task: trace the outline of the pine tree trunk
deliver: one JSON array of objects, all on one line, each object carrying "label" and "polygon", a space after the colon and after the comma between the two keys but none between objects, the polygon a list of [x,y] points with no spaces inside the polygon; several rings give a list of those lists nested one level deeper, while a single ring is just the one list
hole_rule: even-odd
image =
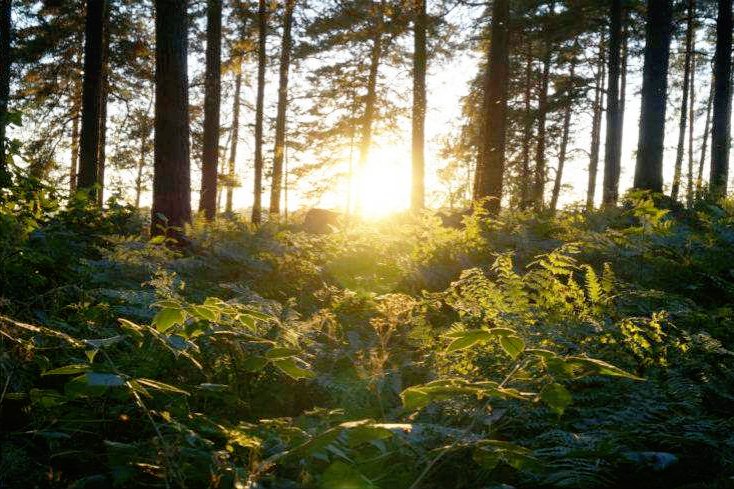
[{"label": "pine tree trunk", "polygon": [[635,170],[634,189],[649,190],[656,193],[661,193],[663,188],[663,162],[667,89],[667,75],[668,75],[672,17],[671,0],[648,0],[646,30],[646,37],[641,98],[641,109],[637,157]]},{"label": "pine tree trunk", "polygon": [[98,166],[98,175],[99,183],[97,187],[97,200],[101,205],[104,201],[106,154],[107,116],[107,104],[109,96],[110,85],[109,80],[109,69],[108,65],[109,55],[109,25],[104,26],[103,65],[103,85],[100,104],[99,130],[98,131],[99,138],[97,164]]},{"label": "pine tree trunk", "polygon": [[[191,220],[190,183],[189,113],[188,94],[187,59],[188,0],[156,0],[156,67],[155,116],[155,143],[152,219],[151,232],[155,234],[162,234],[166,226],[182,227]],[[178,236],[179,232],[169,232],[169,235]]]},{"label": "pine tree trunk", "polygon": [[567,154],[567,149],[568,145],[573,104],[570,98],[571,92],[570,88],[573,86],[575,76],[576,60],[576,51],[579,45],[575,44],[569,70],[569,88],[566,92],[567,102],[564,109],[563,126],[560,146],[559,151],[558,161],[550,205],[551,212],[555,213],[557,207],[562,181],[564,166]]},{"label": "pine tree trunk", "polygon": [[100,123],[102,112],[101,102],[103,97],[104,83],[103,63],[104,53],[104,27],[109,5],[107,0],[87,0],[87,11],[85,28],[84,67],[81,132],[80,139],[80,160],[78,178],[78,189],[86,191],[91,201],[99,203],[98,194],[94,187],[100,184],[99,165]]},{"label": "pine tree trunk", "polygon": [[69,184],[70,196],[73,200],[77,190],[77,174],[79,151],[79,129],[81,113],[80,112],[79,102],[74,103],[73,111],[73,115],[71,141],[71,145],[70,149],[71,153],[71,159],[69,173]]},{"label": "pine tree trunk", "polygon": [[[694,149],[693,151],[694,139],[695,107],[696,100],[695,97],[695,80],[696,64],[695,35],[692,35],[691,50],[690,81],[690,101],[688,109],[688,171],[686,197],[687,206],[690,208],[692,206],[694,197]],[[693,11],[695,17],[695,0],[690,0],[689,8]]]},{"label": "pine tree trunk", "polygon": [[413,87],[412,138],[412,182],[411,207],[414,212],[422,210],[425,204],[425,120],[427,107],[426,102],[426,69],[427,65],[426,42],[427,16],[427,0],[415,0],[414,29]]},{"label": "pine tree trunk", "polygon": [[703,191],[703,175],[707,152],[707,144],[710,137],[710,129],[714,90],[715,84],[713,74],[712,76],[707,104],[706,117],[704,127],[702,144],[696,183],[696,194],[700,196]]},{"label": "pine tree trunk", "polygon": [[[380,5],[374,17],[374,21],[372,37],[372,47],[370,57],[370,65],[368,78],[367,93],[365,99],[365,106],[361,130],[360,153],[358,172],[359,176],[363,175],[368,161],[372,140],[372,129],[377,99],[376,89],[378,72],[382,57],[382,42],[385,2],[385,0],[381,0]],[[359,216],[362,212],[362,196],[360,192],[357,192],[355,206],[355,213]]]},{"label": "pine tree trunk", "polygon": [[532,88],[533,84],[532,75],[532,63],[531,46],[526,46],[525,73],[524,108],[524,120],[522,150],[521,156],[520,185],[520,206],[522,210],[526,209],[529,203],[529,186],[531,181],[530,166],[530,162],[531,142],[533,129],[532,104]]},{"label": "pine tree trunk", "polygon": [[270,214],[277,217],[280,213],[281,189],[283,183],[283,165],[285,152],[286,120],[286,115],[288,103],[288,90],[291,48],[292,41],[291,37],[293,14],[296,0],[285,0],[282,43],[281,48],[277,113],[276,123],[274,157],[272,179],[270,203]]},{"label": "pine tree trunk", "polygon": [[474,201],[489,198],[485,205],[487,210],[491,215],[500,212],[503,186],[508,82],[509,48],[509,23],[510,19],[509,0],[496,0],[493,5],[488,70],[486,78],[482,135],[477,163],[474,196]]},{"label": "pine tree trunk", "polygon": [[615,206],[618,199],[618,190],[621,165],[621,154],[622,134],[619,87],[620,79],[620,74],[622,35],[622,0],[612,0],[610,20],[610,33],[608,61],[609,70],[607,88],[606,134],[603,191],[602,201],[604,206]]},{"label": "pine tree trunk", "polygon": [[142,191],[143,174],[146,162],[147,152],[147,129],[141,126],[140,148],[140,152],[137,170],[135,193],[135,208],[140,209],[140,202]]},{"label": "pine tree trunk", "polygon": [[204,213],[204,217],[209,220],[213,219],[216,214],[216,201],[218,180],[221,89],[221,42],[222,20],[222,0],[207,0],[207,33],[205,79],[204,124],[201,189],[199,211]]},{"label": "pine tree trunk", "polygon": [[675,201],[678,197],[680,190],[682,175],[682,168],[685,145],[686,133],[686,127],[688,116],[689,94],[689,88],[692,58],[693,55],[692,46],[694,34],[694,18],[695,0],[689,0],[686,36],[684,68],[684,77],[682,91],[682,97],[679,124],[679,131],[674,172],[674,177],[671,192],[671,199]]},{"label": "pine tree trunk", "polygon": [[604,95],[606,78],[605,47],[605,43],[604,34],[602,34],[599,51],[599,57],[597,69],[595,92],[593,107],[589,171],[588,178],[586,207],[587,211],[591,211],[594,207],[599,158],[600,152],[601,127],[604,104]]},{"label": "pine tree trunk", "polygon": [[10,41],[11,33],[11,0],[0,0],[0,189],[9,183],[9,176],[6,164],[6,148],[5,144],[6,134],[6,116],[8,107],[10,92],[10,85],[11,51]]},{"label": "pine tree trunk", "polygon": [[265,86],[265,72],[267,60],[266,55],[267,22],[268,10],[266,0],[259,0],[258,17],[258,75],[255,130],[254,180],[254,196],[251,221],[255,224],[259,224],[262,219],[262,185],[263,163],[262,149],[263,143],[264,92]]},{"label": "pine tree trunk", "polygon": [[732,0],[719,0],[718,4],[716,53],[714,60],[715,87],[713,99],[710,187],[711,197],[720,198],[725,196],[727,191],[730,142],[731,101],[732,89],[731,75],[732,69]]},{"label": "pine tree trunk", "polygon": [[[543,69],[540,90],[538,98],[538,131],[536,149],[536,166],[534,178],[533,199],[535,208],[539,213],[544,207],[544,195],[546,179],[546,124],[548,108],[548,97],[551,59],[551,50],[550,43],[545,46],[545,54],[543,62]],[[551,42],[547,39],[547,43]]]},{"label": "pine tree trunk", "polygon": [[235,180],[235,169],[237,150],[239,135],[239,124],[240,104],[242,77],[241,71],[242,69],[242,62],[241,58],[238,62],[237,72],[235,80],[235,86],[233,102],[233,110],[232,129],[230,153],[228,164],[228,183],[226,187],[225,211],[228,215],[232,213],[234,180]]}]

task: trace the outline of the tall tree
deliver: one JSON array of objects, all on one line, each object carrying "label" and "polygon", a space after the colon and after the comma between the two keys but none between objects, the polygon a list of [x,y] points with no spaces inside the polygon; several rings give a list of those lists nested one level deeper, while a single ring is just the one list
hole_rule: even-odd
[{"label": "tall tree", "polygon": [[414,212],[420,211],[425,205],[425,134],[426,100],[426,73],[427,61],[426,46],[427,14],[426,0],[415,0],[413,17],[414,33],[413,76],[413,101],[412,124],[412,180],[411,207]]},{"label": "tall tree", "polygon": [[509,27],[510,17],[509,0],[496,0],[492,8],[491,41],[485,85],[480,146],[478,155],[473,198],[477,201],[487,198],[486,207],[489,213],[495,214],[499,212],[501,205],[504,170],[504,157],[506,137],[506,121],[509,69]]},{"label": "tall tree", "polygon": [[221,77],[221,54],[222,4],[221,0],[207,0],[207,35],[205,81],[204,120],[204,132],[202,162],[202,174],[200,204],[199,210],[204,212],[206,219],[213,219],[216,212],[216,205],[218,170],[220,121]]},{"label": "tall tree", "polygon": [[566,99],[563,115],[562,132],[558,160],[550,204],[549,205],[551,212],[555,212],[557,207],[562,182],[564,166],[566,159],[570,133],[571,119],[573,111],[573,106],[572,91],[575,81],[576,74],[575,73],[577,60],[576,58],[579,47],[576,41],[570,55],[568,80],[564,91]]},{"label": "tall tree", "polygon": [[686,128],[688,117],[689,93],[689,87],[693,55],[693,40],[695,35],[694,28],[695,0],[689,0],[687,10],[687,22],[685,46],[683,82],[679,124],[679,131],[674,170],[674,176],[671,191],[671,198],[676,201],[680,190],[682,175],[682,168],[686,135]]},{"label": "tall tree", "polygon": [[188,0],[155,0],[156,16],[156,74],[154,171],[152,218],[151,233],[160,235],[163,231],[160,225],[181,227],[191,219],[190,183],[189,123],[187,58]]},{"label": "tall tree", "polygon": [[618,190],[621,165],[622,125],[622,116],[620,108],[620,73],[622,41],[622,0],[612,0],[610,16],[610,32],[608,58],[607,104],[606,121],[606,134],[603,191],[602,201],[604,206],[615,206],[618,198]]},{"label": "tall tree", "polygon": [[714,61],[714,86],[711,154],[710,191],[713,197],[718,198],[725,196],[727,188],[730,142],[731,144],[730,126],[731,122],[732,86],[731,76],[732,70],[732,0],[718,0],[716,51]]},{"label": "tall tree", "polygon": [[4,186],[8,183],[8,176],[6,166],[6,157],[5,142],[6,134],[7,112],[10,93],[10,82],[11,46],[10,42],[11,32],[11,0],[1,0],[0,3],[0,188]]},{"label": "tall tree", "polygon": [[524,83],[524,93],[523,98],[524,102],[522,143],[520,177],[520,208],[524,210],[528,206],[530,199],[530,186],[532,181],[530,177],[530,156],[533,131],[533,122],[534,120],[532,106],[533,68],[533,59],[530,46],[526,45]]},{"label": "tall tree", "polygon": [[702,142],[696,182],[696,192],[699,196],[703,190],[703,179],[704,167],[707,155],[708,143],[710,136],[710,129],[712,108],[715,88],[714,77],[712,73],[709,92],[707,100],[706,111],[706,116],[702,138]]},{"label": "tall tree", "polygon": [[109,13],[109,5],[108,0],[87,0],[87,10],[85,28],[84,65],[81,132],[80,137],[80,158],[77,188],[88,193],[90,200],[99,203],[98,194],[95,187],[101,184],[99,172],[100,130],[100,122],[103,112],[102,108],[104,85],[103,61],[104,55],[104,32]]},{"label": "tall tree", "polygon": [[230,152],[227,170],[227,181],[225,207],[225,212],[231,215],[233,208],[233,192],[235,176],[235,167],[239,135],[239,125],[240,105],[242,78],[242,61],[239,59],[236,66],[235,85],[233,99],[232,124],[231,133]]},{"label": "tall tree", "polygon": [[695,96],[695,79],[696,67],[695,44],[695,36],[692,41],[691,50],[692,54],[690,72],[690,79],[689,83],[691,88],[690,102],[688,108],[688,171],[686,198],[687,205],[690,209],[693,203],[694,195],[694,136],[695,110],[695,105],[696,101]]},{"label": "tall tree", "polygon": [[292,50],[292,28],[295,0],[284,0],[283,29],[279,74],[278,101],[276,119],[275,142],[270,204],[270,214],[276,216],[280,214],[281,189],[283,182],[283,163],[286,149],[285,145],[286,127],[286,115],[288,103],[288,90],[291,50]]},{"label": "tall tree", "polygon": [[605,52],[605,35],[602,33],[599,49],[599,55],[596,76],[595,76],[594,99],[592,110],[592,117],[591,140],[590,155],[588,175],[587,194],[586,209],[591,210],[594,206],[596,191],[601,138],[601,131],[602,117],[604,106],[604,96],[606,79],[605,76],[606,71]]},{"label": "tall tree", "polygon": [[647,6],[646,37],[641,98],[641,109],[637,157],[635,171],[634,188],[661,193],[663,186],[663,161],[667,91],[667,79],[669,64],[672,13],[671,0],[648,0]]},{"label": "tall tree", "polygon": [[255,134],[254,177],[254,197],[251,221],[255,224],[260,224],[262,217],[262,185],[263,163],[262,151],[263,139],[264,96],[265,82],[265,71],[267,62],[266,51],[268,12],[268,8],[266,0],[259,0],[258,7],[258,71],[257,88]]},{"label": "tall tree", "polygon": [[[544,206],[544,200],[546,177],[546,151],[547,117],[549,109],[549,87],[552,49],[550,45],[554,42],[550,39],[550,32],[546,28],[546,38],[544,41],[543,68],[538,95],[538,100],[537,123],[538,127],[536,149],[536,165],[533,186],[533,200],[537,211],[541,211]],[[553,7],[553,3],[551,3],[551,12]]]}]

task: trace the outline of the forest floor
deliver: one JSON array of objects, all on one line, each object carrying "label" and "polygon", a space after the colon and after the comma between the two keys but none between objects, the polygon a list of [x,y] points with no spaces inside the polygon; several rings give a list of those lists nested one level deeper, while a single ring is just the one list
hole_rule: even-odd
[{"label": "forest floor", "polygon": [[734,204],[697,203],[693,209],[667,212],[642,195],[631,198],[623,208],[594,213],[572,212],[549,216],[507,212],[496,220],[480,215],[466,217],[461,228],[444,227],[436,216],[396,217],[323,235],[306,234],[296,225],[252,225],[239,220],[196,221],[187,231],[192,246],[181,252],[144,236],[142,220],[135,210],[114,205],[104,210],[77,208],[61,210],[49,203],[22,199],[0,211],[0,488],[201,487],[372,489],[554,487],[577,488],[732,488],[734,480]]}]

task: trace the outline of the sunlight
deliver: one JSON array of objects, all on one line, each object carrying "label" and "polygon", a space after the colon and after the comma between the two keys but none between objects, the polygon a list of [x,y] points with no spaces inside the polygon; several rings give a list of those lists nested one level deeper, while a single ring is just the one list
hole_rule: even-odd
[{"label": "sunlight", "polygon": [[362,216],[369,218],[380,218],[407,209],[410,204],[411,177],[410,154],[403,148],[396,146],[391,147],[373,148],[366,167],[361,175],[356,173],[354,183],[354,192],[362,201]]}]

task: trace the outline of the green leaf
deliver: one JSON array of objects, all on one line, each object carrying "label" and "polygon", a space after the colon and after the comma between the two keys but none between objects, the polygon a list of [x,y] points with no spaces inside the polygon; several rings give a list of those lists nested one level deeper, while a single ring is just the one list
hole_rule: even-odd
[{"label": "green leaf", "polygon": [[470,347],[480,341],[485,341],[491,338],[491,334],[489,332],[482,330],[467,330],[469,331],[464,331],[452,333],[452,337],[455,338],[446,349],[446,353],[450,353],[456,351]]},{"label": "green leaf", "polygon": [[488,470],[492,470],[499,464],[500,460],[498,456],[494,450],[482,448],[477,448],[473,454],[473,460],[484,469]]},{"label": "green leaf", "polygon": [[154,245],[160,245],[164,244],[165,240],[166,239],[164,235],[159,235],[155,236],[149,240],[149,244]]},{"label": "green leaf", "polygon": [[71,375],[83,373],[91,371],[91,366],[87,364],[73,364],[47,371],[42,374],[43,376],[52,375]]},{"label": "green leaf", "polygon": [[415,410],[420,409],[430,404],[431,400],[430,396],[425,392],[415,387],[410,387],[401,392],[400,396],[404,407],[409,410]]},{"label": "green leaf", "polygon": [[82,341],[92,347],[96,349],[107,347],[115,344],[125,340],[125,335],[119,335],[113,337],[101,339],[96,339],[92,340],[86,339]]},{"label": "green leaf", "polygon": [[121,376],[117,374],[89,372],[86,375],[86,382],[89,387],[117,387],[125,384],[125,379]]},{"label": "green leaf", "polygon": [[311,371],[302,368],[297,366],[293,358],[284,358],[286,359],[274,360],[271,362],[282,371],[289,376],[294,379],[309,378],[314,378],[315,374]]},{"label": "green leaf", "polygon": [[525,348],[525,344],[522,338],[518,336],[514,335],[503,335],[499,337],[499,341],[501,346],[505,351],[509,355],[515,360],[519,354],[523,352]]},{"label": "green leaf", "polygon": [[243,361],[242,367],[245,371],[250,372],[257,372],[262,370],[268,362],[266,358],[259,356],[252,356]]},{"label": "green leaf", "polygon": [[579,366],[587,368],[593,373],[610,376],[619,377],[642,381],[645,379],[627,372],[620,368],[601,360],[582,357],[567,357],[565,360],[575,366]]},{"label": "green leaf", "polygon": [[341,461],[337,460],[330,465],[324,472],[321,478],[320,485],[321,489],[371,489],[375,487],[372,482],[360,473],[356,468]]},{"label": "green leaf", "polygon": [[183,390],[171,385],[150,379],[144,378],[135,379],[138,383],[143,385],[161,391],[168,392],[190,396],[189,392]]},{"label": "green leaf", "polygon": [[553,383],[545,386],[541,391],[540,396],[541,400],[549,406],[553,411],[559,415],[562,415],[568,405],[570,405],[572,401],[572,397],[569,391],[562,385],[557,383]]},{"label": "green leaf", "polygon": [[196,305],[191,307],[191,312],[192,310],[194,316],[200,319],[203,319],[211,322],[215,322],[219,320],[219,311],[217,308],[209,306]]},{"label": "green leaf", "polygon": [[185,317],[184,311],[180,309],[168,308],[163,308],[155,316],[153,320],[153,324],[159,332],[164,332],[176,324],[183,324]]},{"label": "green leaf", "polygon": [[274,348],[266,352],[266,357],[271,360],[275,360],[288,358],[296,356],[298,352],[292,349],[277,347],[279,348]]}]

